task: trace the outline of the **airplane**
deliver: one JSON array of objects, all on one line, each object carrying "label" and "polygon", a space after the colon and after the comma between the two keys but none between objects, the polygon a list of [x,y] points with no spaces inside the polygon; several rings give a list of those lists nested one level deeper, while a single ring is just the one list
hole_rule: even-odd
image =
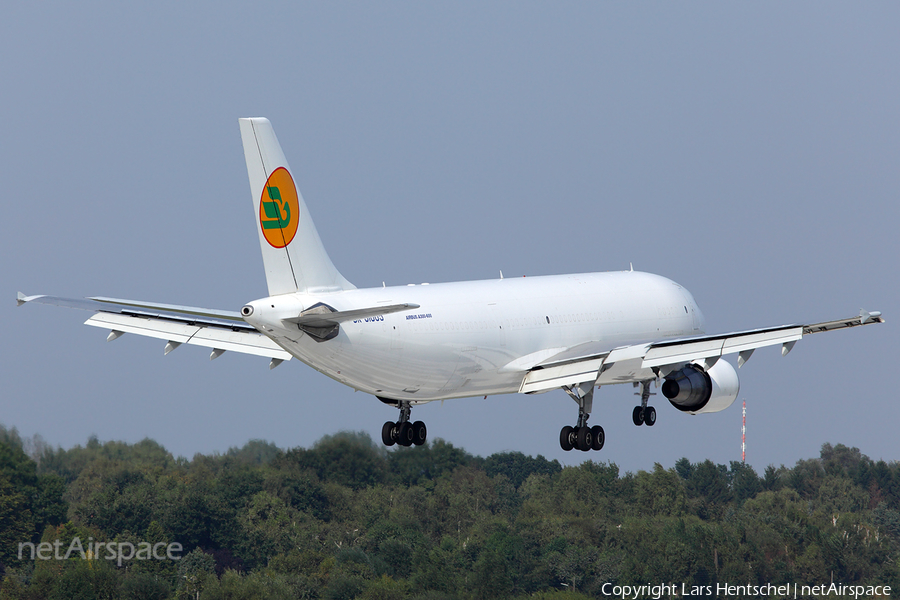
[{"label": "airplane", "polygon": [[239,122],[269,296],[246,303],[239,312],[100,297],[78,299],[18,293],[17,305],[33,302],[94,310],[85,324],[110,330],[109,342],[128,333],[165,340],[165,355],[184,343],[209,348],[211,361],[227,350],[270,358],[270,368],[295,358],[333,379],[399,409],[399,419],[385,422],[381,432],[384,445],[422,445],[428,437],[425,422],[411,420],[411,407],[437,400],[512,393],[535,394],[562,388],[578,405],[577,421],[560,429],[561,449],[600,450],[606,441],[602,425],[589,426],[594,390],[606,385],[628,383],[640,388],[640,404],[633,408],[633,424],[654,426],[657,410],[648,404],[653,383],[678,411],[694,415],[722,411],[734,402],[740,390],[736,369],[721,356],[736,354],[739,369],[758,348],[780,345],[785,356],[800,338],[810,334],[884,322],[880,312],[862,310],[858,315],[827,322],[787,325],[713,335],[706,334],[703,314],[688,289],[664,277],[635,270],[516,278],[441,283],[358,289],[341,275],[326,252],[270,122],[264,118],[240,118]]}]

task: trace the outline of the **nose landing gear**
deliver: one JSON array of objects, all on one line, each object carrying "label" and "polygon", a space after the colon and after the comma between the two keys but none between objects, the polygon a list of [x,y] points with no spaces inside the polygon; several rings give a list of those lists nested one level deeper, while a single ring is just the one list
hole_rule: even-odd
[{"label": "nose landing gear", "polygon": [[644,424],[648,426],[653,426],[656,421],[656,411],[654,407],[648,405],[649,396],[654,395],[650,390],[650,384],[652,380],[648,380],[638,383],[634,383],[635,387],[641,385],[641,405],[634,408],[633,413],[633,421],[634,425],[639,426]]}]

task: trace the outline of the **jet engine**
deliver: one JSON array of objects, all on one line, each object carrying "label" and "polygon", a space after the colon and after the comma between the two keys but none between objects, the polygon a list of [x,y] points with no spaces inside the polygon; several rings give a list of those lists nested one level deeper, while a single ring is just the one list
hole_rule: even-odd
[{"label": "jet engine", "polygon": [[725,360],[718,360],[710,369],[704,370],[700,365],[693,363],[669,374],[662,385],[662,393],[677,410],[691,414],[718,412],[730,406],[738,396],[740,384],[735,368]]}]

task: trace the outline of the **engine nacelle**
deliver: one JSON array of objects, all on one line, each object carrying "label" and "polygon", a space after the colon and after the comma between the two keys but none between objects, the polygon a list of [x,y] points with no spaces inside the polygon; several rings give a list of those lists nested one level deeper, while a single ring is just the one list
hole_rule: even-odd
[{"label": "engine nacelle", "polygon": [[679,370],[669,374],[662,385],[662,393],[678,410],[692,414],[718,412],[730,406],[738,396],[740,386],[738,376],[733,366],[725,360],[719,360],[708,371],[704,371],[699,365],[692,363]]}]

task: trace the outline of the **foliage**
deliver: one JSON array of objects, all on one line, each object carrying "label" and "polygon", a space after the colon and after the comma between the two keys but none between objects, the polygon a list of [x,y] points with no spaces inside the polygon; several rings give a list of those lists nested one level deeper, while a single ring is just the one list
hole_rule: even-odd
[{"label": "foliage", "polygon": [[[792,468],[770,466],[761,477],[747,464],[677,461],[674,467],[620,474],[615,464],[589,461],[573,467],[516,452],[499,453],[482,459],[439,439],[415,448],[384,449],[364,433],[345,432],[323,438],[312,447],[283,450],[259,439],[221,455],[176,459],[151,439],[132,444],[96,440],[68,450],[32,443],[32,457],[15,431],[0,427],[0,599],[50,598],[205,599],[232,598],[561,598],[600,597],[603,584],[638,585],[663,581],[703,587],[717,582],[788,583],[878,583],[900,586],[900,464],[871,460],[853,447],[825,444],[819,458],[800,461]],[[75,538],[105,543],[181,544],[180,560],[111,561],[102,559],[19,560],[15,552],[21,542],[70,544]]]},{"label": "foliage", "polygon": [[0,424],[0,576],[7,566],[19,566],[18,549],[20,543],[37,542],[46,526],[57,525],[65,520],[67,509],[66,503],[63,499],[64,487],[62,479],[53,473],[38,473],[36,462],[25,453],[22,440],[15,429],[8,430]]}]

